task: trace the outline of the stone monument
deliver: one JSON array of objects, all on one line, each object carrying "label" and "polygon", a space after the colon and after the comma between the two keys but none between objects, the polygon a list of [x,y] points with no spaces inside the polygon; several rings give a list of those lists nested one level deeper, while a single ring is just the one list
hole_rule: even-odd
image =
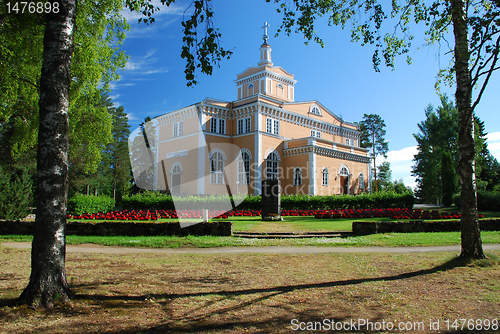
[{"label": "stone monument", "polygon": [[262,180],[262,220],[281,220],[281,193],[280,184],[278,180]]}]

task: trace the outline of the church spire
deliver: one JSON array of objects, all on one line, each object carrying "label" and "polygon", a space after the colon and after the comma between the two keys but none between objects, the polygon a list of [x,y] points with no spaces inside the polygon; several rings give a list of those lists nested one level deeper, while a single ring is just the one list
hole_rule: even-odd
[{"label": "church spire", "polygon": [[258,63],[259,66],[265,65],[270,66],[274,65],[273,64],[271,60],[271,48],[269,44],[267,44],[267,41],[269,37],[267,33],[267,28],[270,26],[266,21],[265,24],[262,28],[264,29],[264,33],[263,38],[264,42],[261,46],[260,51],[261,53],[260,60]]}]

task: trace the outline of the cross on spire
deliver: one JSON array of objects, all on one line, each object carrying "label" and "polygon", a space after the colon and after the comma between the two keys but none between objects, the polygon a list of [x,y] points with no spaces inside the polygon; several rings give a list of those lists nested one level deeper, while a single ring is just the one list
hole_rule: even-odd
[{"label": "cross on spire", "polygon": [[271,26],[266,22],[265,21],[265,25],[262,28],[264,29],[264,33],[263,37],[264,41],[264,44],[267,44],[267,40],[269,37],[267,32],[267,28]]}]

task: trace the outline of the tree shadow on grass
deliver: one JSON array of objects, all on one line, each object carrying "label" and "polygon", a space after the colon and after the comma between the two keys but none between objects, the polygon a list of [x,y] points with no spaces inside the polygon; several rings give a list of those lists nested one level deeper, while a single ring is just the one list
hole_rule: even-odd
[{"label": "tree shadow on grass", "polygon": [[[171,332],[180,333],[196,331],[215,331],[236,328],[258,328],[259,332],[266,333],[268,328],[270,333],[280,328],[289,327],[292,319],[289,315],[283,316],[274,316],[271,320],[263,321],[259,319],[242,319],[237,321],[217,322],[209,318],[215,314],[231,314],[279,295],[301,290],[353,286],[365,283],[376,282],[388,282],[413,278],[432,274],[468,265],[470,261],[457,257],[436,267],[389,276],[342,280],[329,282],[274,286],[274,287],[244,289],[232,290],[215,290],[199,292],[154,294],[140,295],[136,296],[118,295],[111,296],[95,294],[77,294],[76,298],[82,300],[92,300],[101,302],[103,307],[118,308],[131,305],[118,304],[117,301],[141,303],[150,300],[154,300],[167,309],[175,300],[193,297],[207,297],[199,306],[190,309],[189,313],[175,319],[173,323],[165,323],[152,327],[147,330],[141,329],[142,333],[154,333]],[[325,317],[318,313],[306,311],[302,314],[293,310],[294,318],[301,318],[310,321],[322,321]],[[217,307],[215,311],[207,311],[212,307],[221,302],[226,305]],[[342,318],[337,319],[333,318],[330,320],[341,321],[350,320]],[[238,300],[234,303],[235,297],[242,297],[246,300]],[[289,307],[286,303],[280,306],[284,308]],[[371,318],[370,321],[384,320]],[[208,297],[215,297],[209,301]]]}]

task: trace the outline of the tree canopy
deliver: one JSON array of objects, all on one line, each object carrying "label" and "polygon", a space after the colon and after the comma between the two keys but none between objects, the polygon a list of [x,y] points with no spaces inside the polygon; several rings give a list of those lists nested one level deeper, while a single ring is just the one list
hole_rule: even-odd
[{"label": "tree canopy", "polygon": [[364,114],[363,119],[360,123],[361,136],[360,140],[361,140],[360,146],[364,148],[371,148],[370,156],[372,157],[374,166],[373,169],[374,173],[375,189],[376,193],[378,191],[378,187],[376,167],[376,158],[379,154],[385,157],[388,151],[388,142],[385,141],[385,135],[386,133],[384,120],[377,114]]}]

